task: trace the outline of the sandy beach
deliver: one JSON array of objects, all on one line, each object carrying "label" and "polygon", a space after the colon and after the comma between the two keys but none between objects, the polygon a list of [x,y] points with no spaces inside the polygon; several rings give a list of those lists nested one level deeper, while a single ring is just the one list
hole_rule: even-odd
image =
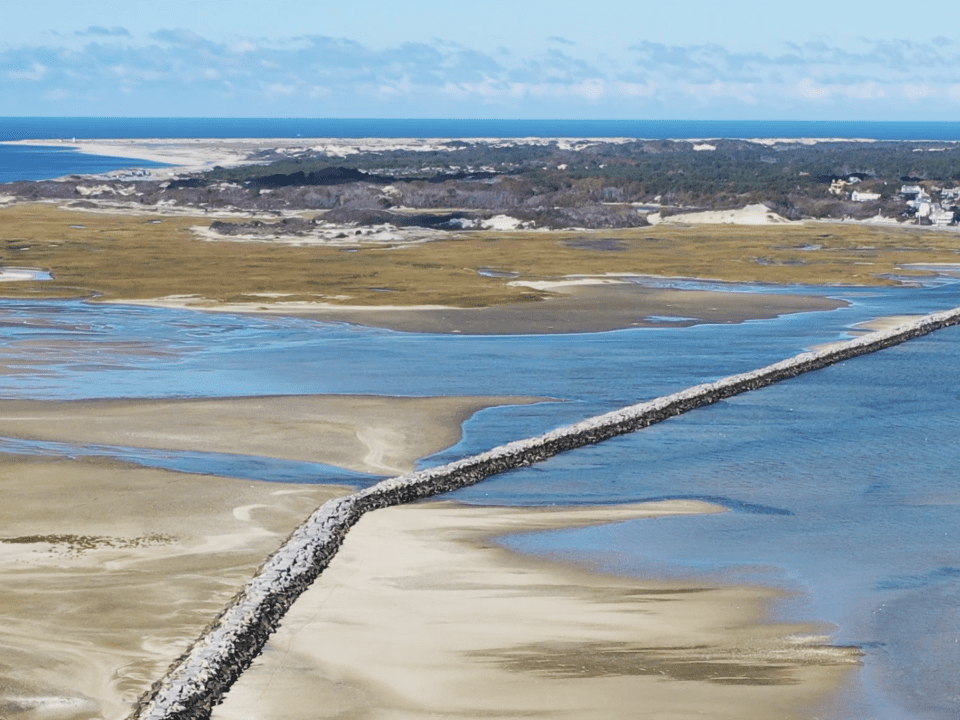
[{"label": "sandy beach", "polygon": [[[0,602],[5,612],[0,637],[0,715],[26,720],[54,718],[123,718],[137,698],[197,636],[283,539],[326,499],[351,491],[343,487],[258,482],[149,469],[102,458],[34,457],[0,454],[0,480],[7,500],[0,511]],[[336,396],[307,396],[168,401],[1,402],[0,435],[76,443],[241,453],[309,460],[382,475],[412,469],[415,460],[458,441],[462,422],[479,409],[509,402],[531,402],[530,398],[395,398]]]},{"label": "sandy beach", "polygon": [[0,508],[0,604],[3,608],[3,625],[0,631],[0,712],[4,717],[31,720],[125,717],[136,699],[197,636],[260,563],[306,515],[325,500],[349,490],[338,487],[265,483],[153,470],[100,459],[40,458],[1,454],[0,477],[6,500]]},{"label": "sandy beach", "polygon": [[343,717],[386,718],[538,717],[555,718],[689,718],[812,718],[824,707],[859,658],[855,650],[826,647],[821,628],[785,625],[769,621],[776,594],[768,589],[670,584],[597,574],[588,569],[517,555],[496,545],[496,535],[644,518],[668,523],[670,515],[720,511],[718,507],[690,500],[637,505],[563,509],[486,508],[439,502],[386,509],[367,515],[352,531],[328,570],[295,604],[262,654],[213,713],[215,720],[290,720]]},{"label": "sandy beach", "polygon": [[280,396],[272,397],[171,400],[95,400],[70,402],[0,401],[0,436],[84,444],[251,455],[322,463],[365,473],[388,475],[409,472],[417,459],[437,452],[460,441],[462,423],[480,409],[499,405],[538,402],[537,398],[471,397],[400,398],[369,396]]},{"label": "sandy beach", "polygon": [[[7,141],[3,144],[72,148],[81,153],[127,158],[170,164],[170,168],[150,169],[150,175],[156,178],[171,177],[176,174],[209,170],[215,165],[226,167],[249,162],[252,155],[262,150],[297,151],[308,149],[324,153],[333,161],[361,152],[388,152],[397,150],[429,153],[440,152],[451,149],[446,139],[413,138],[149,138],[123,139],[105,138],[101,139],[34,139]],[[484,143],[492,145],[546,145],[554,140],[548,138],[461,138],[462,143]],[[566,149],[578,149],[599,141],[611,143],[626,143],[629,138],[584,138],[579,140],[559,139],[559,147]]]},{"label": "sandy beach", "polygon": [[261,149],[289,146],[302,147],[304,143],[286,139],[148,139],[93,139],[89,140],[45,139],[34,139],[18,141],[6,141],[5,144],[70,148],[82,153],[170,164],[170,168],[155,168],[148,171],[151,177],[161,179],[187,172],[197,172],[211,169],[214,165],[228,166],[242,163],[251,155]]}]

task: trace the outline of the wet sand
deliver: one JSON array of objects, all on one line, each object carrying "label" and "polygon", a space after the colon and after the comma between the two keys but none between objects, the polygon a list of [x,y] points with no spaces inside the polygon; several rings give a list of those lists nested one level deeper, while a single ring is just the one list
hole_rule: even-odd
[{"label": "wet sand", "polygon": [[124,718],[137,698],[200,633],[258,566],[308,514],[328,498],[349,492],[349,488],[265,483],[153,470],[100,459],[51,459],[0,454],[0,479],[5,501],[0,507],[0,602],[4,612],[0,635],[0,715],[11,720],[56,720],[60,718]]},{"label": "wet sand", "polygon": [[136,304],[227,312],[246,312],[290,315],[330,322],[341,322],[406,332],[429,333],[455,333],[471,335],[506,334],[542,334],[599,332],[638,327],[682,327],[705,323],[722,324],[772,318],[789,313],[831,310],[844,306],[843,300],[801,295],[703,291],[652,288],[629,282],[610,282],[601,284],[553,284],[554,295],[545,300],[467,308],[428,306],[349,306],[320,303],[275,301],[267,305],[260,303],[221,303],[186,297],[135,301]]},{"label": "wet sand", "polygon": [[683,513],[719,511],[715,506],[690,500],[641,505],[562,509],[482,508],[440,502],[390,508],[369,514],[351,531],[338,555],[316,583],[295,604],[263,653],[214,711],[214,720],[293,720],[342,717],[387,718],[537,717],[562,718],[710,717],[715,718],[806,718],[815,717],[859,660],[855,650],[827,647],[819,628],[770,622],[769,609],[777,594],[768,589],[667,584],[598,574],[586,569],[518,555],[496,545],[494,536],[515,532],[608,522],[643,517],[656,518]]},{"label": "wet sand", "polygon": [[520,397],[439,397],[419,398],[324,395],[172,400],[99,400],[60,402],[0,400],[0,436],[74,443],[252,455],[321,463],[372,474],[391,475],[412,471],[415,461],[459,442],[462,423],[480,409],[507,404],[528,404],[543,399]]},{"label": "wet sand", "polygon": [[[200,633],[287,535],[327,499],[352,491],[347,487],[268,483],[154,470],[102,458],[34,457],[0,454],[0,481],[5,501],[0,509],[0,597],[4,621],[0,630],[0,716],[10,719],[125,718],[133,704]],[[462,423],[479,409],[505,403],[536,401],[530,398],[404,398],[340,396],[289,396],[203,400],[42,402],[0,401],[0,435],[68,442],[253,454],[317,461],[372,473],[390,473],[411,469],[415,460],[458,441]]]}]

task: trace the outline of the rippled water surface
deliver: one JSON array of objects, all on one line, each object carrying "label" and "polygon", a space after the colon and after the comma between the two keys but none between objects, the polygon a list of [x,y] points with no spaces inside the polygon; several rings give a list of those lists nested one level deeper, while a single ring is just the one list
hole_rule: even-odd
[{"label": "rippled water surface", "polygon": [[[731,508],[729,513],[651,523],[642,521],[508,538],[505,543],[519,550],[573,558],[616,572],[660,577],[697,576],[710,583],[745,582],[781,586],[792,593],[776,610],[786,619],[830,622],[836,641],[865,646],[866,664],[838,717],[957,717],[960,668],[960,455],[958,451],[960,329],[949,329],[887,351],[859,358],[700,410],[644,430],[494,478],[454,494],[461,501],[499,504],[606,503],[669,497],[707,498]],[[945,283],[923,288],[834,290],[850,307],[735,325],[640,329],[583,335],[501,337],[409,334],[292,319],[223,315],[75,302],[0,302],[0,397],[70,399],[97,397],[207,397],[267,394],[350,393],[397,395],[518,394],[553,398],[551,403],[484,410],[467,423],[462,443],[422,462],[423,466],[443,462],[615,408],[789,357],[815,344],[844,338],[851,324],[883,315],[924,313],[960,305],[960,285]],[[97,452],[183,470],[304,482],[330,481],[366,484],[374,479],[320,466],[238,456],[0,441],[0,452]],[[770,288],[727,288],[770,293]]]}]

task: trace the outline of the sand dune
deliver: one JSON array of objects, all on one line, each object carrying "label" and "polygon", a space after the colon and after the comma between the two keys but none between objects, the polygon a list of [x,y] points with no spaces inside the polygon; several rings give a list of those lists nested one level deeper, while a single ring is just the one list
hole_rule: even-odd
[{"label": "sand dune", "polygon": [[713,211],[703,211],[673,214],[663,218],[659,213],[654,213],[647,216],[647,220],[652,224],[720,224],[753,225],[784,224],[791,222],[771,210],[767,206],[760,204],[752,204],[740,209]]}]

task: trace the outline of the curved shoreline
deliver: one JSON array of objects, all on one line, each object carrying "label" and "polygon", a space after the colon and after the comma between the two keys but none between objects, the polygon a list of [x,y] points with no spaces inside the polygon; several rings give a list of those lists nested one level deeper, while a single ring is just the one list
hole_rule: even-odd
[{"label": "curved shoreline", "polygon": [[503,549],[498,540],[505,534],[549,531],[624,522],[669,524],[681,516],[722,512],[723,508],[697,501],[681,500],[587,507],[485,507],[440,500],[385,509],[363,517],[320,580],[298,599],[254,665],[244,673],[212,714],[213,720],[279,719],[318,720],[351,716],[455,718],[497,716],[636,718],[639,707],[645,717],[693,716],[707,707],[718,720],[751,720],[764,717],[809,718],[858,667],[860,653],[852,647],[830,647],[823,626],[769,621],[769,608],[781,599],[779,592],[761,587],[715,587],[680,581],[666,582],[613,575]]},{"label": "curved shoreline", "polygon": [[218,398],[50,401],[0,400],[0,436],[98,446],[124,446],[160,450],[214,452],[320,463],[358,472],[383,476],[412,471],[417,460],[454,445],[462,438],[462,424],[480,410],[492,407],[543,402],[543,398],[492,396],[411,397],[355,395],[286,395]]}]

